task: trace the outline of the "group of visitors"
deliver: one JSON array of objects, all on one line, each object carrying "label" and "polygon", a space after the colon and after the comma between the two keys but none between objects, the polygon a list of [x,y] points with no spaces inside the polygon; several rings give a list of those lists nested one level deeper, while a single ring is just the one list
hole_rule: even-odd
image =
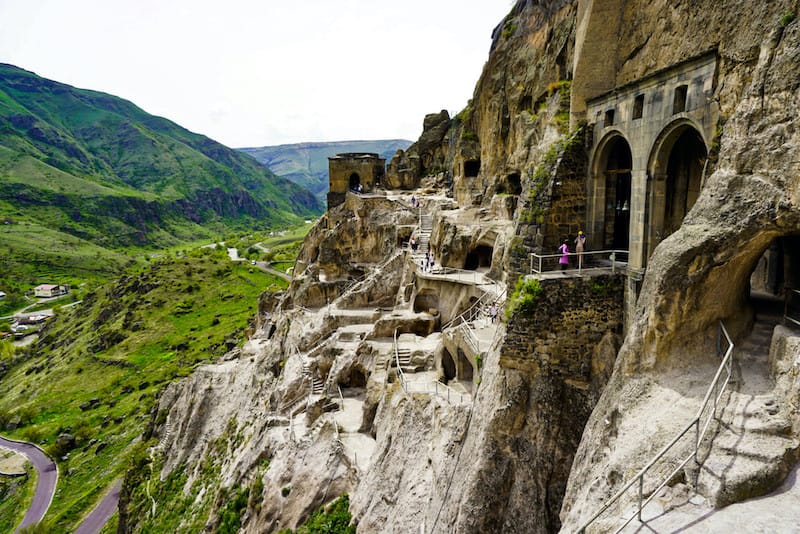
[{"label": "group of visitors", "polygon": [[435,261],[433,252],[429,249],[426,253],[424,258],[421,261],[421,267],[423,271],[432,271],[434,266]]},{"label": "group of visitors", "polygon": [[[585,249],[586,236],[582,230],[579,230],[577,236],[574,241],[578,260],[578,267],[579,269],[583,267],[583,253]],[[569,256],[570,252],[568,242],[569,241],[565,238],[560,246],[558,250],[561,255],[559,259],[559,263],[561,271],[566,271],[569,266]]]}]

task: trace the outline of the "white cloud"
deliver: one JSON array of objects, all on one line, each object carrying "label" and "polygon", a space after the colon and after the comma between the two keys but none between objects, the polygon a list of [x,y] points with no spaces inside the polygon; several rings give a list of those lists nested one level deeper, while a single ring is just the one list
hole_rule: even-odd
[{"label": "white cloud", "polygon": [[0,0],[0,60],[74,86],[104,91],[130,100],[152,114],[160,115],[231,146],[257,146],[301,141],[385,138],[417,139],[424,115],[441,109],[458,110],[466,105],[489,52],[491,31],[510,8],[508,0],[408,0],[401,2],[382,0],[306,0],[298,3],[281,0],[231,0],[224,2],[205,0]]}]

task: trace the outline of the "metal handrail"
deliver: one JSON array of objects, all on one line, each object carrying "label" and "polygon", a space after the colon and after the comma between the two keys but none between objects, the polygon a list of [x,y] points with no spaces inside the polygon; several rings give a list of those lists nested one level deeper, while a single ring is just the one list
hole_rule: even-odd
[{"label": "metal handrail", "polygon": [[399,328],[396,328],[394,332],[394,348],[398,377],[403,388],[404,392],[408,392],[404,374],[401,367],[399,360],[399,352],[397,339],[397,335]]},{"label": "metal handrail", "polygon": [[795,289],[791,288],[785,288],[785,299],[784,318],[783,325],[788,321],[796,325],[800,326],[800,317],[797,318],[789,316],[789,305],[793,294],[800,295],[800,290]]},{"label": "metal handrail", "polygon": [[480,346],[479,341],[472,331],[469,324],[465,320],[462,316],[460,323],[455,327],[462,332],[464,337],[468,344],[472,350],[473,354],[480,354]]},{"label": "metal handrail", "polygon": [[[632,486],[638,482],[638,500],[637,513],[616,530],[615,534],[620,532],[635,518],[642,522],[641,515],[643,508],[647,506],[658,493],[692,458],[697,462],[698,451],[710,424],[711,420],[715,418],[718,403],[731,378],[733,369],[732,364],[734,345],[723,323],[720,320],[717,338],[717,355],[721,356],[723,341],[728,344],[720,364],[695,417],[630,480],[594,514],[582,526],[577,532],[585,534],[587,528],[604,512],[624,495]],[[655,490],[652,491],[647,499],[644,498],[644,480],[645,476],[655,463],[666,455],[684,436],[694,428],[695,436],[693,451],[668,476],[664,477]],[[713,400],[713,408],[703,423],[703,415],[711,400]],[[726,373],[722,386],[716,390],[724,369]]]},{"label": "metal handrail", "polygon": [[[590,268],[585,265],[587,257],[595,257],[599,256],[610,261],[612,273],[616,272],[617,268],[625,268],[629,262],[619,261],[620,256],[629,254],[628,250],[609,249],[597,251],[571,252],[565,253],[570,258],[574,258],[583,257],[578,263],[578,268],[565,269],[563,272],[580,272],[584,269]],[[559,271],[559,268],[547,269],[543,267],[544,260],[559,259],[565,255],[561,253],[553,254],[545,254],[529,253],[530,262],[530,266],[529,270],[530,274],[541,274],[545,272],[554,272]],[[597,269],[597,266],[592,266],[591,269]]]}]

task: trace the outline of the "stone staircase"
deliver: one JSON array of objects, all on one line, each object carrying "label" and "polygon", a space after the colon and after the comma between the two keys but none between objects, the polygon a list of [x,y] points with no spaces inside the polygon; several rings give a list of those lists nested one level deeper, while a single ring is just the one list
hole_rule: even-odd
[{"label": "stone staircase", "polygon": [[319,379],[311,369],[310,361],[304,360],[302,368],[302,373],[303,377],[307,379],[311,385],[311,395],[322,395],[324,388],[324,382]]},{"label": "stone staircase", "polygon": [[739,384],[735,384],[720,418],[719,426],[706,457],[700,457],[701,464],[696,473],[696,488],[714,507],[719,508],[744,499],[763,495],[779,486],[800,457],[800,444],[791,437],[791,423],[779,405],[773,393],[773,385],[768,373],[768,353],[775,321],[767,319],[756,323],[750,336],[736,347],[735,360],[740,370]]}]

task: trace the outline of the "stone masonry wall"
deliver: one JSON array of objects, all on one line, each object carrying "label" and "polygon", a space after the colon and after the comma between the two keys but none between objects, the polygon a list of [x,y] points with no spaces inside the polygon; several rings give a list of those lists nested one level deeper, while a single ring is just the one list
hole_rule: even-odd
[{"label": "stone masonry wall", "polygon": [[606,333],[622,334],[624,276],[619,274],[593,277],[560,278],[540,280],[542,292],[538,299],[538,305],[531,317],[515,313],[508,324],[506,339],[500,355],[500,367],[512,368],[584,382],[590,382],[593,368],[592,353]]}]

